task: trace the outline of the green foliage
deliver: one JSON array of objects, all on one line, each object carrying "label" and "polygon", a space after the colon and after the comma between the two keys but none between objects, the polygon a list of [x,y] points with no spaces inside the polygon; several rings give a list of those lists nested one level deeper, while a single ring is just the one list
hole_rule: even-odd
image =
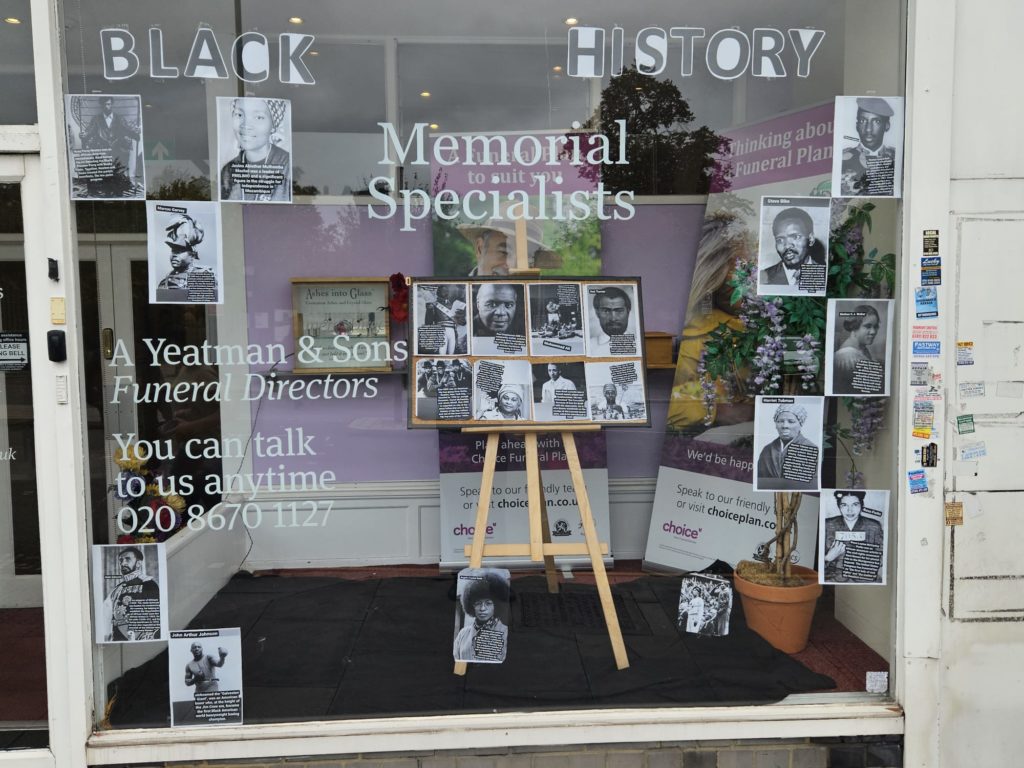
[{"label": "green foliage", "polygon": [[456,223],[435,215],[432,225],[433,252],[435,256],[434,274],[449,276],[466,276],[476,265],[476,257],[473,245],[461,234]]},{"label": "green foliage", "polygon": [[[844,298],[854,295],[874,298],[891,296],[895,285],[895,253],[880,254],[875,248],[865,255],[863,245],[863,232],[871,229],[874,203],[866,202],[848,207],[841,222],[830,234],[830,259],[827,290],[828,297]],[[750,395],[767,393],[770,382],[757,386],[739,373],[748,370],[757,349],[773,331],[769,319],[752,309],[751,303],[744,303],[745,327],[739,331],[723,324],[712,332],[704,348],[704,366],[708,376],[714,379],[729,377],[734,381],[738,393]],[[810,337],[820,342],[816,353],[818,373],[816,379],[800,391],[805,394],[820,391],[823,375],[822,359],[826,327],[827,301],[825,297],[786,296],[782,298],[781,307],[784,320],[783,336],[794,338]],[[730,281],[732,304],[755,297],[756,281],[750,267],[742,267],[735,271]],[[800,375],[787,369],[786,376]]]},{"label": "green foliage", "polygon": [[560,267],[544,270],[544,274],[559,275],[596,275],[601,273],[601,235],[597,216],[578,222],[565,221],[556,223],[557,229],[552,239],[553,249],[561,254],[563,263]]},{"label": "green foliage", "polygon": [[630,68],[612,79],[603,91],[600,113],[589,120],[588,127],[597,128],[608,137],[614,148],[619,142],[618,120],[626,120],[626,152],[629,164],[605,166],[602,170],[602,181],[610,191],[629,190],[639,194],[703,194],[708,191],[716,154],[725,140],[706,126],[688,128],[695,116],[676,84],[669,79],[658,80]]},{"label": "green foliage", "polygon": [[786,331],[788,335],[803,337],[808,335],[820,341],[824,336],[826,324],[827,299],[820,297],[808,297],[790,296],[784,298],[782,305],[786,320]]}]

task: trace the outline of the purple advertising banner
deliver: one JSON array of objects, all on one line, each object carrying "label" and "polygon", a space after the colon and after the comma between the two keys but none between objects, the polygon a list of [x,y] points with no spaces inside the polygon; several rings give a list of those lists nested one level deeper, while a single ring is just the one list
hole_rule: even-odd
[{"label": "purple advertising banner", "polygon": [[[719,172],[714,174],[711,192],[734,191],[799,178],[830,174],[832,169],[833,122],[834,105],[830,102],[735,129],[722,133],[730,142],[730,151],[719,160]],[[724,179],[730,183],[725,188]]]},{"label": "purple advertising banner", "polygon": [[[439,435],[441,510],[441,567],[461,566],[468,561],[463,548],[472,543],[487,439],[485,435],[443,431]],[[508,434],[500,438],[485,539],[488,544],[509,544],[530,542],[524,435]],[[538,435],[538,454],[544,498],[552,542],[584,542],[577,498],[561,439],[557,432]],[[600,540],[608,543],[609,529],[608,479],[605,434],[576,434],[575,440],[586,485],[587,494]],[[522,558],[489,558],[487,562],[496,561],[525,565],[530,562]],[[557,558],[559,564],[588,562],[585,556]]]}]

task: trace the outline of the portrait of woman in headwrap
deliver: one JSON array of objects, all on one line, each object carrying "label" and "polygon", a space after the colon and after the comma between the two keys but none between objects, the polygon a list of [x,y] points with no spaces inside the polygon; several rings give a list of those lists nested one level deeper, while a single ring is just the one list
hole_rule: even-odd
[{"label": "portrait of woman in headwrap", "polygon": [[222,166],[220,174],[220,200],[227,201],[268,202],[291,202],[291,156],[281,145],[290,129],[290,102],[286,100],[248,97],[230,99],[230,117],[238,154]]},{"label": "portrait of woman in headwrap", "polygon": [[477,419],[484,420],[520,420],[528,417],[524,413],[524,403],[523,388],[517,384],[506,383],[502,385],[496,393],[491,406],[478,413]]},{"label": "portrait of woman in headwrap", "polygon": [[[803,405],[784,403],[776,407],[773,419],[778,436],[764,447],[758,456],[757,471],[757,490],[816,490],[819,484],[818,465],[820,458],[820,447],[801,433],[808,416],[807,410]],[[797,446],[798,456],[794,456],[793,462],[801,465],[807,479],[798,479],[793,472],[784,472],[788,456]],[[809,472],[811,461],[813,457],[813,472]]]}]

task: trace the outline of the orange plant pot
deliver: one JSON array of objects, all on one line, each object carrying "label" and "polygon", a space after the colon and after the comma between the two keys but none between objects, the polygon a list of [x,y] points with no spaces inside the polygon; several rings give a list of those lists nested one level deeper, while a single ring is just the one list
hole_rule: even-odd
[{"label": "orange plant pot", "polygon": [[817,600],[822,592],[822,586],[817,582],[818,575],[814,570],[793,565],[793,574],[802,577],[804,586],[788,587],[769,586],[755,583],[734,574],[734,587],[740,594],[747,625],[776,648],[786,653],[798,653],[806,647]]}]

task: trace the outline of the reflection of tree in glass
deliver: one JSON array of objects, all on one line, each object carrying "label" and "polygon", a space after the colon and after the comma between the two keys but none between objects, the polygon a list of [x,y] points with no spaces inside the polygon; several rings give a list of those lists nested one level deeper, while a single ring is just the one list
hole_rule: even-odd
[{"label": "reflection of tree in glass", "polygon": [[147,194],[147,198],[153,200],[164,200],[179,201],[192,200],[205,201],[210,200],[210,180],[206,177],[194,177],[188,178],[178,177],[161,184],[155,191],[151,191]]},{"label": "reflection of tree in glass", "polygon": [[706,126],[688,129],[695,116],[676,85],[669,80],[658,80],[630,68],[612,80],[603,91],[600,112],[587,121],[586,128],[599,131],[609,137],[613,153],[619,142],[619,128],[615,120],[626,120],[628,165],[605,165],[600,168],[601,178],[609,191],[631,190],[638,194],[707,194],[715,166],[715,155],[724,152],[729,141]]},{"label": "reflection of tree in glass", "polygon": [[[432,233],[434,260],[433,274],[447,276],[467,276],[476,264],[476,256],[473,246],[459,230],[457,221],[434,216],[432,220]],[[446,213],[453,209],[448,207]]]},{"label": "reflection of tree in glass", "polygon": [[545,271],[551,274],[578,275],[599,275],[601,268],[600,252],[601,248],[601,235],[597,218],[593,217],[581,222],[557,222],[553,243],[553,249],[562,255],[562,266]]}]

